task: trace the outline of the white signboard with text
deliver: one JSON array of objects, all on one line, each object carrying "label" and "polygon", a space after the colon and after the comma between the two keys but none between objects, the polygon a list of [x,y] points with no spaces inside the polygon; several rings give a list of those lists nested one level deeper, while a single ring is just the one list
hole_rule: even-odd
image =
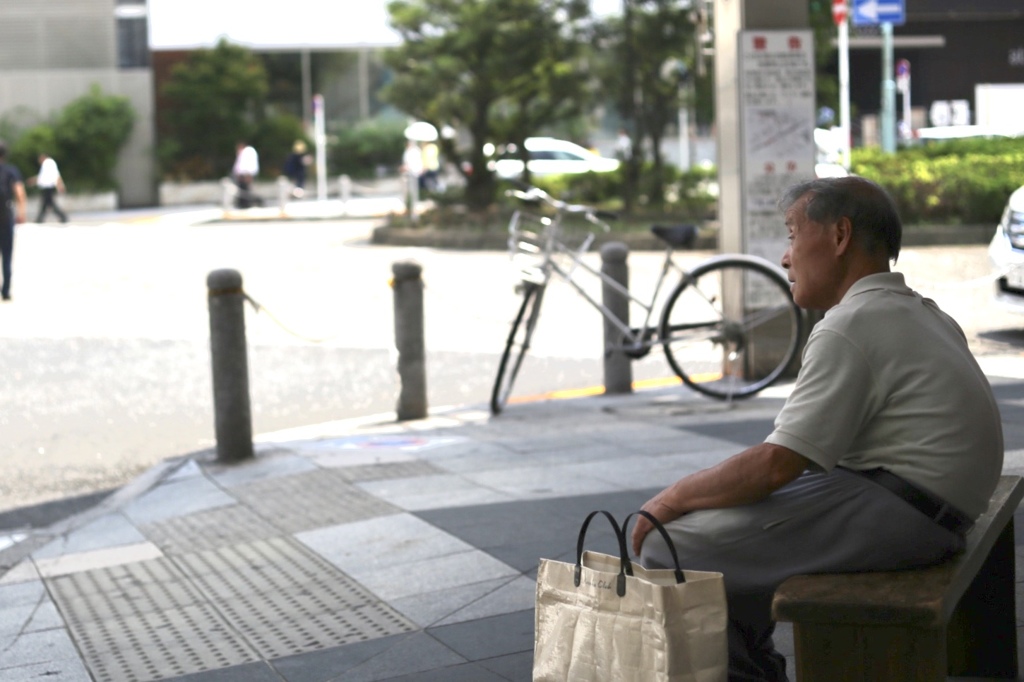
[{"label": "white signboard with text", "polygon": [[786,232],[783,219],[777,208],[777,201],[784,190],[791,185],[814,178],[815,160],[815,76],[812,32],[808,30],[743,31],[740,38],[739,99],[742,125],[743,173],[743,223],[744,251],[778,263],[786,247]]}]

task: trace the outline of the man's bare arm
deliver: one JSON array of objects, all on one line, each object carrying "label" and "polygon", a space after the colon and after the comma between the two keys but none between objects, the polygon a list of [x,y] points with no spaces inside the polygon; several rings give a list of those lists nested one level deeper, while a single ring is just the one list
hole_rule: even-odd
[{"label": "man's bare arm", "polygon": [[13,186],[15,197],[15,223],[25,223],[27,215],[27,204],[25,188],[23,182],[15,182]]},{"label": "man's bare arm", "polygon": [[[689,512],[701,509],[723,508],[753,503],[762,500],[779,488],[796,479],[810,464],[809,460],[790,449],[773,444],[764,443],[752,447],[714,466],[683,478],[662,491],[642,506],[664,524]],[[638,556],[644,538],[654,527],[645,519],[639,516],[632,535],[633,550]]]}]

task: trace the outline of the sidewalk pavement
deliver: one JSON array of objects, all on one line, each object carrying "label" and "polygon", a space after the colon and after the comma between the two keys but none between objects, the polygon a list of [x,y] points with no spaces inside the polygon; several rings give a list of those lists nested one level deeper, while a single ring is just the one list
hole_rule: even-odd
[{"label": "sidewalk pavement", "polygon": [[[210,451],[169,459],[91,509],[55,526],[10,537],[0,556],[0,680],[61,682],[176,680],[180,682],[473,681],[530,680],[532,662],[534,583],[539,557],[573,560],[578,529],[586,512],[606,508],[619,517],[635,509],[666,484],[764,439],[789,387],[783,386],[729,406],[674,386],[629,394],[519,403],[493,419],[480,405],[438,410],[426,419],[396,424],[392,415],[293,429],[259,437],[255,459],[237,465],[220,465]],[[1024,381],[993,379],[1004,420],[1008,473],[1024,466]],[[595,525],[587,541],[590,549],[612,552],[610,532]],[[792,656],[791,630],[781,625],[777,642],[781,651]]]}]

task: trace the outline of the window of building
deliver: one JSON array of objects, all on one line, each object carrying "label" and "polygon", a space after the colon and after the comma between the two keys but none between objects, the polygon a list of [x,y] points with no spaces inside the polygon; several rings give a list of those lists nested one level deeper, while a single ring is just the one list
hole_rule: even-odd
[{"label": "window of building", "polygon": [[137,0],[119,0],[114,14],[117,22],[117,38],[118,64],[119,68],[144,68],[150,66],[150,56],[148,42],[148,26],[146,4]]}]

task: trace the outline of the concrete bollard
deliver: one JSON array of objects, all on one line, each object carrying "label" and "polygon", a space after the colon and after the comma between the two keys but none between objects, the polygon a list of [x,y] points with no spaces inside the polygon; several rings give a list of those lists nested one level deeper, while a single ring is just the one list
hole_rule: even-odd
[{"label": "concrete bollard", "polygon": [[427,416],[426,370],[424,335],[422,266],[412,261],[403,261],[392,264],[393,277],[395,341],[398,354],[397,368],[400,380],[400,393],[396,410],[398,420],[422,419]]},{"label": "concrete bollard", "polygon": [[416,207],[419,202],[419,177],[411,173],[405,173],[406,189],[407,216],[411,224],[418,224],[418,216],[416,211]]},{"label": "concrete bollard", "polygon": [[237,192],[237,188],[234,182],[229,178],[225,177],[220,180],[222,191],[222,207],[225,212],[230,211],[234,205],[234,199]]},{"label": "concrete bollard", "polygon": [[347,216],[348,210],[348,203],[351,198],[352,184],[350,176],[344,174],[339,177],[339,187],[342,206],[342,214]]},{"label": "concrete bollard", "polygon": [[221,269],[210,272],[207,278],[213,389],[217,459],[224,464],[242,461],[254,457],[252,431],[244,308],[244,296],[241,273],[230,269]]},{"label": "concrete bollard", "polygon": [[281,216],[286,216],[286,207],[292,192],[292,183],[286,176],[280,175],[277,179],[278,208]]},{"label": "concrete bollard", "polygon": [[[604,323],[604,378],[605,392],[611,394],[632,392],[632,369],[631,358],[622,351],[623,332],[605,318]],[[600,252],[602,260],[601,272],[628,290],[628,247],[623,242],[608,242],[601,247]],[[609,284],[602,283],[602,295],[603,305],[628,325],[630,308],[629,299]]]}]

